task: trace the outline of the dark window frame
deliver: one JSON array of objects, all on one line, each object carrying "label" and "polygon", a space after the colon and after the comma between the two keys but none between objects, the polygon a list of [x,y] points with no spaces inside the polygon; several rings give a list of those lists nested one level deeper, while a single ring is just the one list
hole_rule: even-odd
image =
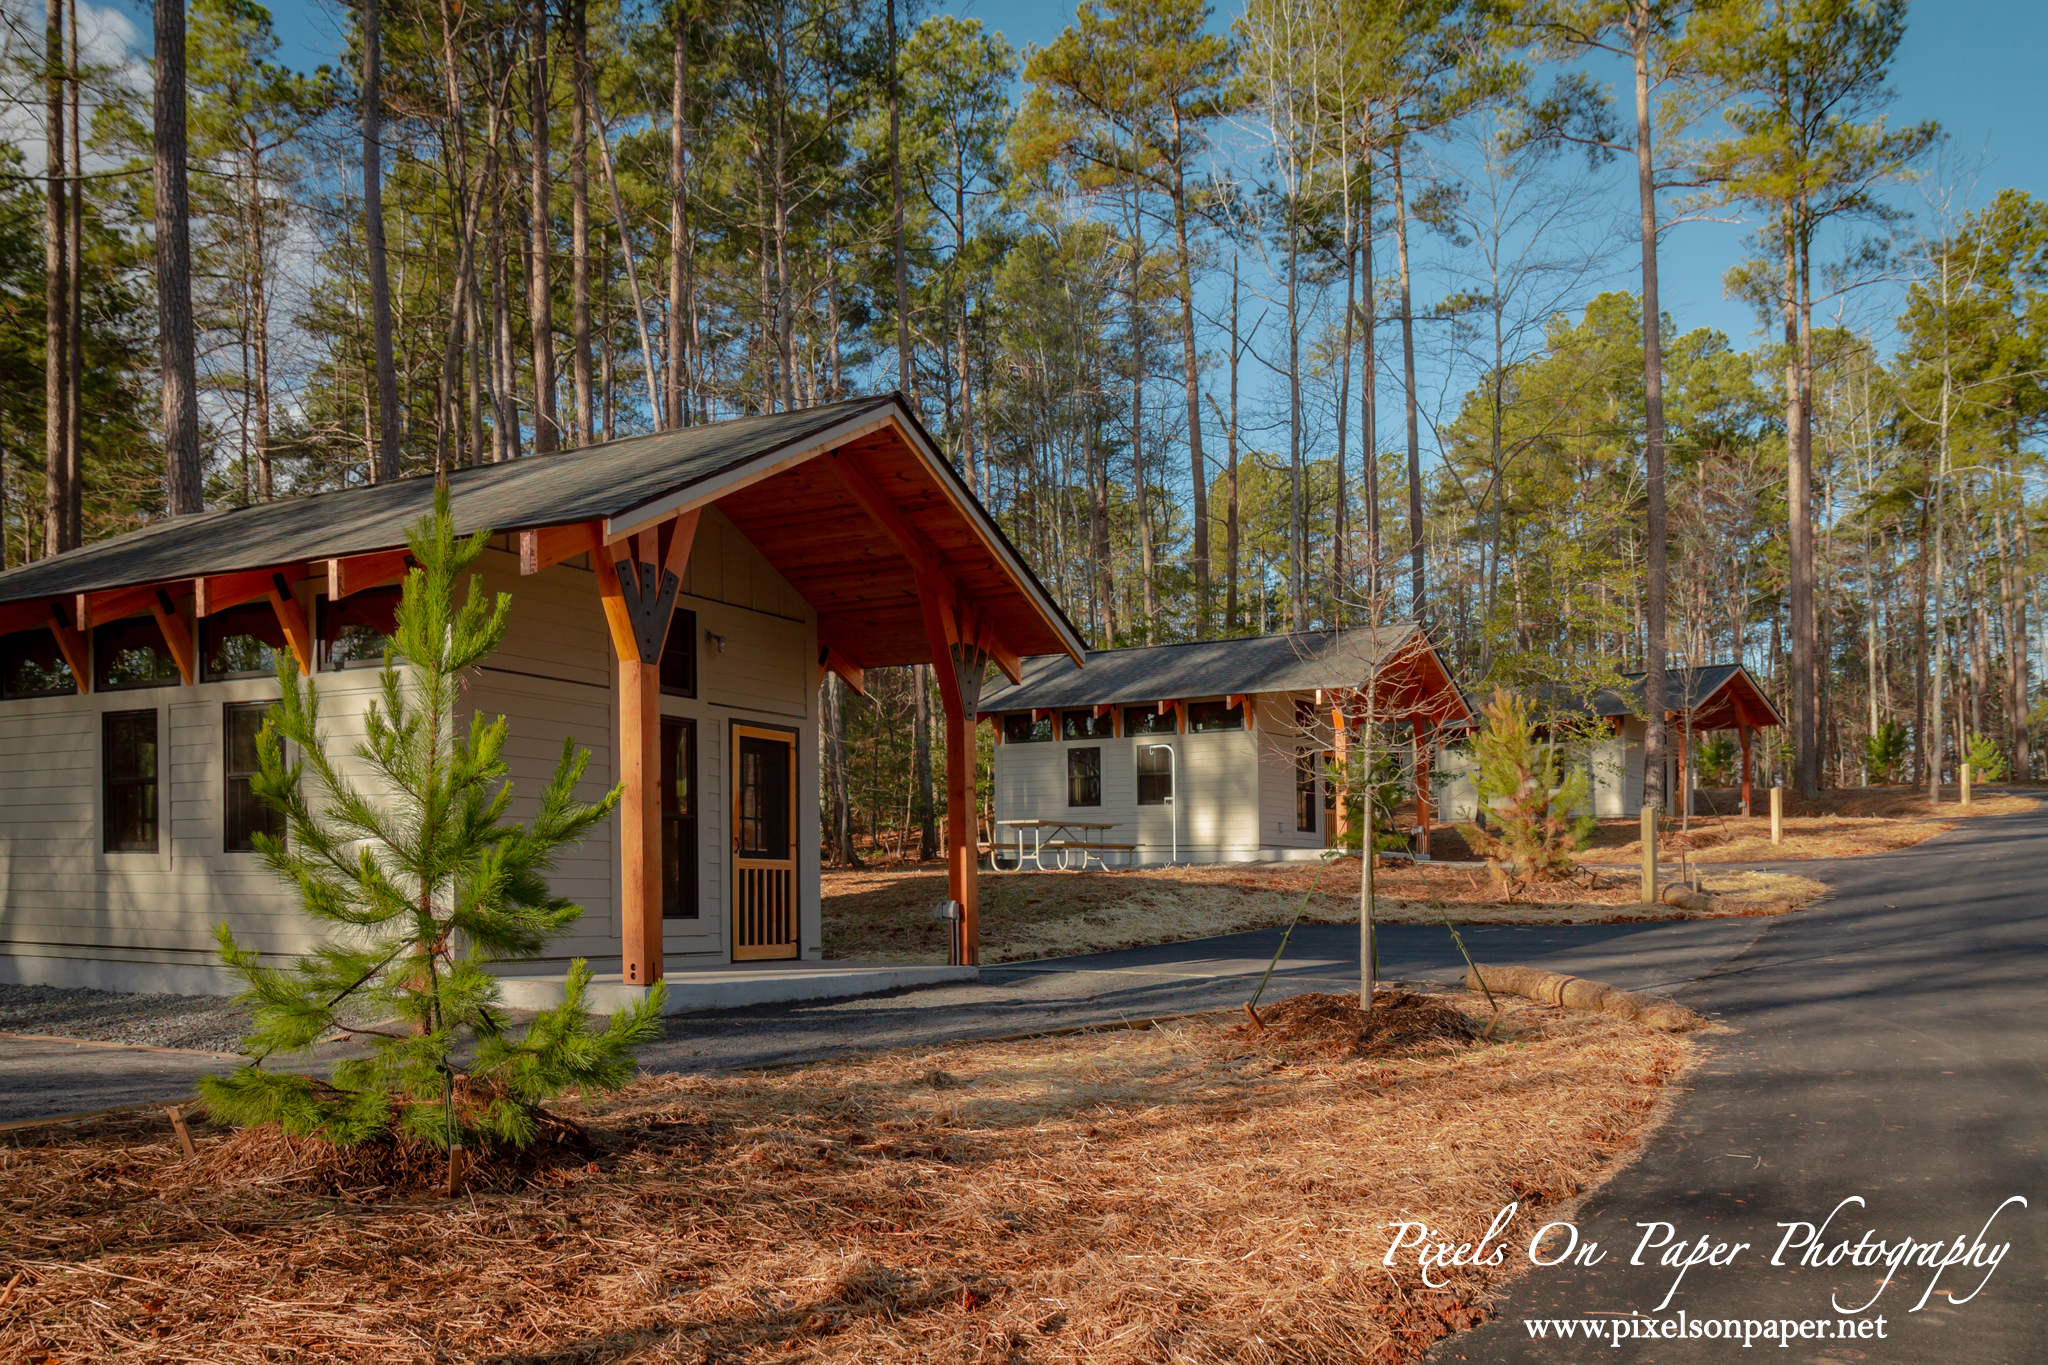
[{"label": "dark window frame", "polygon": [[[158,854],[161,844],[161,732],[158,708],[102,712],[101,718],[102,822],[102,852],[109,854]],[[135,721],[147,716],[149,759],[148,772],[115,774],[116,728],[123,722]],[[130,791],[146,791],[142,805],[146,809],[147,841],[138,836],[125,839],[117,838],[117,812],[130,804],[125,794]]]},{"label": "dark window frame", "polygon": [[[0,700],[18,700],[55,696],[78,695],[77,680],[52,631],[47,627],[38,627],[28,630],[12,632],[0,637]],[[61,668],[62,684],[40,689],[16,690],[11,686],[16,662],[36,646],[22,637],[43,636],[48,641],[48,659],[53,666],[49,671],[56,677]]]},{"label": "dark window frame", "polygon": [[1322,804],[1317,795],[1317,750],[1302,747],[1296,754],[1296,797],[1297,833],[1316,833]]},{"label": "dark window frame", "polygon": [[1067,752],[1067,805],[1071,808],[1099,808],[1102,804],[1101,763],[1102,750],[1098,745],[1070,747]]},{"label": "dark window frame", "polygon": [[[1243,732],[1247,727],[1246,706],[1242,700],[1234,707],[1228,704],[1227,699],[1190,701],[1186,708],[1189,734]],[[1203,723],[1212,719],[1220,719],[1223,723],[1213,724]]]},{"label": "dark window frame", "polygon": [[1154,705],[1125,707],[1124,730],[1127,737],[1137,738],[1154,735],[1179,735],[1179,707],[1171,707],[1163,714],[1159,713]]},{"label": "dark window frame", "polygon": [[[93,688],[95,692],[135,690],[182,685],[182,676],[154,615],[128,617],[94,627],[91,634]],[[146,648],[160,660],[163,670],[149,677],[115,682],[110,671],[116,659],[128,649]],[[123,637],[128,637],[125,643],[115,643]],[[153,635],[155,644],[147,643]]]},{"label": "dark window frame", "polygon": [[[200,680],[210,682],[275,676],[274,661],[277,655],[290,649],[281,624],[277,623],[274,608],[264,599],[200,619],[198,632]],[[273,667],[247,670],[223,670],[214,668],[214,658],[225,640],[234,638],[252,638],[273,655]],[[275,642],[248,630],[232,629],[239,622],[267,617]]]},{"label": "dark window frame", "polygon": [[692,609],[677,608],[673,611],[659,664],[660,690],[663,695],[694,699],[698,693],[698,659],[699,639],[696,613]]},{"label": "dark window frame", "polygon": [[1097,715],[1093,709],[1070,709],[1060,713],[1060,737],[1067,741],[1085,741],[1115,738],[1113,715]]},{"label": "dark window frame", "polygon": [[1003,715],[1003,743],[1048,743],[1054,740],[1056,732],[1053,720],[1049,717],[1043,720],[1034,720],[1032,712],[1016,712]]},{"label": "dark window frame", "polygon": [[[1172,803],[1177,772],[1177,758],[1162,755],[1162,749],[1171,754],[1171,746],[1140,743],[1136,747],[1137,801],[1138,806],[1162,806]],[[1148,764],[1156,765],[1148,770]]]},{"label": "dark window frame", "polygon": [[[701,781],[695,717],[661,716],[661,778],[663,881],[662,918],[694,920],[702,917],[700,798]],[[687,784],[680,780],[687,773]]]},{"label": "dark window frame", "polygon": [[[348,625],[360,626],[382,636],[396,663],[397,657],[393,641],[397,606],[400,600],[401,587],[367,588],[339,601],[320,595],[315,602],[318,671],[335,672],[384,667],[385,649],[380,649],[374,657],[357,657],[336,662],[334,648],[341,630]],[[393,631],[379,632],[374,625],[361,622],[343,623],[337,619],[343,613],[358,615],[366,614],[366,608],[379,607],[388,601],[392,609]]]},{"label": "dark window frame", "polygon": [[249,780],[261,767],[242,767],[237,765],[235,728],[237,720],[253,715],[258,718],[258,729],[274,703],[267,701],[222,703],[223,768],[222,847],[224,853],[252,853],[257,851],[252,836],[257,833],[268,833],[279,839],[285,838],[286,827],[283,815],[263,802],[255,794]]}]

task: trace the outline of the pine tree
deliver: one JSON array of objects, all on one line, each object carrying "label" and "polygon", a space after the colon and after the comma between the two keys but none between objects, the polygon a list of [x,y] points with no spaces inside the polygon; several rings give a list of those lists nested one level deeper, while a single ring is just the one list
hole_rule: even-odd
[{"label": "pine tree", "polygon": [[[320,725],[319,690],[281,659],[282,701],[272,709],[259,741],[261,772],[251,785],[285,820],[288,837],[255,836],[266,865],[297,888],[307,916],[337,932],[288,969],[267,968],[222,925],[216,930],[223,958],[248,984],[239,998],[254,1012],[250,1065],[201,1085],[214,1112],[237,1124],[276,1123],[288,1133],[353,1144],[393,1135],[434,1145],[528,1144],[536,1138],[544,1105],[569,1089],[617,1089],[634,1074],[631,1047],[657,1034],[662,990],[598,1028],[586,1018],[588,963],[572,962],[562,1004],[539,1014],[517,1038],[508,1032],[491,960],[533,959],[583,912],[547,886],[554,855],[612,812],[621,792],[586,805],[573,796],[591,756],[568,742],[529,826],[507,819],[506,719],[472,716],[466,738],[454,726],[461,674],[502,642],[510,609],[509,593],[485,602],[473,579],[459,605],[455,588],[486,547],[489,531],[457,539],[444,492],[408,538],[417,565],[407,577],[381,684],[353,756],[373,775],[375,791],[351,781],[338,769]],[[369,1055],[337,1063],[329,1080],[265,1070],[266,1059],[306,1049],[338,1030],[367,1043]]]}]

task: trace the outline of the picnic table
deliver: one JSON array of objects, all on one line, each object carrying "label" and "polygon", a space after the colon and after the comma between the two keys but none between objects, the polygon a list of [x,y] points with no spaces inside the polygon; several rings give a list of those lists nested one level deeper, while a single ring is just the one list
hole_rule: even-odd
[{"label": "picnic table", "polygon": [[[1100,854],[1110,851],[1122,852],[1129,863],[1135,845],[1106,843],[1102,838],[1102,832],[1116,828],[1116,822],[1100,822],[1064,819],[1007,819],[993,823],[1015,831],[1016,869],[1021,871],[1027,855],[1037,870],[1048,870],[1043,859],[1047,853],[1055,854],[1060,870],[1086,870],[1091,857],[1098,867],[1108,868]],[[992,842],[989,848],[991,871],[999,871],[1000,842]],[[1032,833],[1032,846],[1028,855],[1023,844],[1026,830]],[[1073,866],[1072,859],[1077,853],[1081,862],[1078,868]]]}]

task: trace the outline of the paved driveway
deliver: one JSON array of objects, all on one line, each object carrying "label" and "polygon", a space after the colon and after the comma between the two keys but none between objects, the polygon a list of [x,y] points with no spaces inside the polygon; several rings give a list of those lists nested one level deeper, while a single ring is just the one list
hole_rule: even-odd
[{"label": "paved driveway", "polygon": [[[1797,914],[1771,920],[1753,943],[1676,995],[1741,1032],[1715,1041],[1665,1130],[1580,1212],[1579,1231],[1609,1251],[1600,1265],[1534,1271],[1513,1286],[1492,1322],[1440,1346],[1435,1360],[1578,1362],[1599,1359],[1657,1362],[1728,1361],[1741,1341],[1628,1339],[1618,1346],[1531,1339],[1525,1319],[1572,1317],[1614,1324],[1637,1314],[1705,1319],[1838,1321],[1834,1301],[1853,1308],[1876,1296],[1885,1268],[1771,1263],[1787,1223],[1820,1223],[1847,1197],[1866,1200],[1839,1212],[1821,1245],[1870,1240],[1973,1243],[2000,1204],[2017,1195],[1982,1239],[2011,1249],[1974,1300],[1984,1268],[1950,1267],[1917,1313],[1933,1270],[1904,1266],[1863,1317],[1884,1316],[1885,1338],[1802,1338],[1782,1356],[1776,1340],[1756,1341],[1775,1360],[1993,1365],[2048,1362],[2048,1163],[2048,814],[2039,812],[1966,827],[1912,850],[1822,866],[1835,894]],[[1676,1272],[1657,1265],[1658,1251],[1629,1264],[1647,1223],[1670,1222],[1676,1238],[1751,1244],[1728,1266],[1692,1268],[1666,1308],[1657,1308]]]}]

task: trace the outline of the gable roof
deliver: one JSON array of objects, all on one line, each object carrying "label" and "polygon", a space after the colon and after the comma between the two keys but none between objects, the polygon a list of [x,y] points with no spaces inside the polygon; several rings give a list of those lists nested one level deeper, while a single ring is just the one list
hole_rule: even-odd
[{"label": "gable roof", "polygon": [[[258,569],[284,562],[402,548],[407,529],[433,509],[434,478],[418,476],[156,521],[133,531],[0,573],[0,602],[59,596],[150,582]],[[742,467],[779,450],[804,444],[851,419],[867,417],[894,401],[893,396],[845,401],[819,408],[707,424],[447,472],[451,508],[459,535],[485,528],[508,531],[608,518]]]},{"label": "gable roof", "polygon": [[[1691,711],[1695,725],[1701,728],[1734,728],[1738,702],[1752,727],[1782,727],[1784,720],[1761,687],[1741,664],[1719,664],[1667,670],[1665,707],[1668,715]],[[1601,688],[1593,698],[1593,712],[1601,717],[1644,716],[1644,672],[1623,673],[1624,689]]]},{"label": "gable roof", "polygon": [[1424,709],[1462,713],[1465,704],[1422,632],[1413,622],[1396,622],[1383,627],[1262,635],[1154,646],[1088,651],[1083,668],[1064,656],[1039,656],[1022,660],[1021,682],[984,694],[979,707],[983,712],[1018,711],[1256,693],[1336,690],[1364,685],[1387,666],[1413,665],[1412,670],[1434,675],[1417,681],[1435,704]]},{"label": "gable roof", "polygon": [[[596,522],[610,541],[693,507],[718,503],[807,598],[824,568],[856,567],[872,587],[857,611],[842,612],[841,635],[879,641],[864,663],[924,662],[924,628],[909,567],[831,471],[806,475],[800,468],[828,455],[858,454],[885,497],[896,500],[914,534],[927,537],[946,571],[961,575],[959,588],[1002,613],[1006,643],[1021,651],[1083,651],[1081,636],[1009,540],[936,449],[901,396],[893,393],[787,412],[737,418],[448,472],[446,479],[456,530],[506,532]],[[0,573],[0,604],[25,603],[403,548],[406,530],[431,510],[436,480],[420,476],[158,521],[131,532]],[[811,525],[807,534],[767,536],[758,524],[786,507]],[[795,558],[835,536],[826,561],[800,571]],[[878,567],[884,570],[885,612],[873,604]],[[813,598],[822,620],[835,606]]]}]

